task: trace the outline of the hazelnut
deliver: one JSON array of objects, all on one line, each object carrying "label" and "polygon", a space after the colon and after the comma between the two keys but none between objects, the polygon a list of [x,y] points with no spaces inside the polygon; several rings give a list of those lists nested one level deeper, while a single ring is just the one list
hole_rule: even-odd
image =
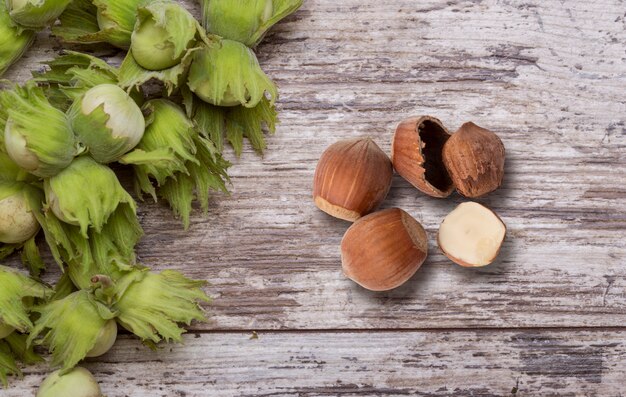
[{"label": "hazelnut", "polygon": [[494,261],[498,254],[506,234],[506,226],[498,216],[491,210],[475,202],[467,202],[459,205],[445,218],[440,226],[437,240],[440,248],[446,256],[454,262],[465,267],[480,267],[488,265]]},{"label": "hazelnut", "polygon": [[346,276],[365,288],[374,291],[383,291],[395,288],[403,284],[415,274],[427,257],[428,247],[427,235],[421,224],[404,211],[397,208],[392,208],[373,213],[358,220],[347,230],[341,242],[342,262],[343,270]]},{"label": "hazelnut", "polygon": [[339,141],[327,148],[322,155],[316,168],[313,187],[313,194],[315,203],[318,208],[332,216],[349,221],[354,221],[376,209],[386,197],[390,188],[393,174],[392,164],[387,155],[369,137]]},{"label": "hazelnut", "polygon": [[470,198],[480,197],[497,189],[502,183],[504,173],[505,151],[503,143],[495,133],[469,122],[462,125],[460,129],[449,138],[443,148],[443,161],[458,192],[463,195]]},{"label": "hazelnut", "polygon": [[392,142],[391,159],[394,167],[401,176],[422,192],[433,197],[444,198],[449,196],[455,188],[443,162],[442,155],[443,147],[450,137],[449,132],[438,119],[430,116],[423,116],[410,118],[403,121],[397,126]]}]

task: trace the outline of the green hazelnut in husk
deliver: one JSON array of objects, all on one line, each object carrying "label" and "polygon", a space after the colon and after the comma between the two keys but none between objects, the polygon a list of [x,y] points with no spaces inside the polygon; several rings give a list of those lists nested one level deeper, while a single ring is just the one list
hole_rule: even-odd
[{"label": "green hazelnut in husk", "polygon": [[4,111],[8,117],[3,133],[6,152],[15,163],[25,170],[39,177],[52,177],[69,165],[78,151],[74,134],[66,115],[61,111],[51,105],[45,95],[43,89],[32,83],[28,83],[23,87],[16,86],[12,89],[0,92],[0,105],[4,106]]},{"label": "green hazelnut in husk", "polygon": [[9,244],[21,244],[32,238],[39,231],[40,226],[33,212],[28,199],[21,183],[15,182],[0,181],[0,243]]},{"label": "green hazelnut in husk", "polygon": [[44,298],[51,295],[52,291],[41,283],[26,275],[19,272],[15,269],[0,265],[0,300],[0,332],[5,339],[13,330],[17,330],[23,333],[31,331],[33,326],[30,315],[30,311],[34,302],[34,298]]},{"label": "green hazelnut in husk", "polygon": [[60,299],[48,302],[32,309],[40,314],[28,338],[29,343],[35,342],[50,347],[52,366],[61,366],[65,370],[71,369],[81,360],[88,356],[95,357],[106,353],[114,343],[117,335],[117,330],[114,318],[117,315],[90,290],[80,290]]},{"label": "green hazelnut in husk", "polygon": [[108,352],[114,344],[116,340],[117,336],[117,322],[113,319],[109,319],[101,329],[97,337],[96,342],[93,348],[88,352],[87,351],[86,357],[98,357]]},{"label": "green hazelnut in husk", "polygon": [[19,59],[32,43],[34,40],[35,32],[31,30],[25,30],[14,24],[9,15],[8,9],[6,7],[5,1],[0,1],[0,76],[15,62]]},{"label": "green hazelnut in husk", "polygon": [[73,0],[6,0],[11,18],[14,22],[25,28],[39,29],[51,24],[61,15],[67,6]]},{"label": "green hazelnut in husk", "polygon": [[207,0],[206,15],[207,30],[212,33],[219,35],[227,39],[236,40],[246,45],[263,24],[267,22],[272,16],[273,12],[273,0]]},{"label": "green hazelnut in husk", "polygon": [[98,7],[96,16],[99,28],[101,32],[107,32],[107,42],[119,48],[128,49],[131,41],[131,36],[136,20],[137,8],[143,3],[147,3],[147,0],[101,0],[94,4]]},{"label": "green hazelnut in husk", "polygon": [[74,102],[69,112],[72,127],[80,142],[85,146],[91,157],[103,164],[115,161],[134,148],[141,139],[145,129],[145,120],[141,110],[130,96],[119,87],[112,84],[100,84],[86,91],[83,96]]},{"label": "green hazelnut in husk", "polygon": [[130,50],[135,61],[144,69],[156,71],[167,69],[179,64],[190,46],[194,43],[198,25],[194,17],[181,5],[171,1],[156,1],[137,9],[137,21],[131,37],[131,45]]},{"label": "green hazelnut in husk", "polygon": [[194,53],[188,79],[188,86],[199,98],[210,104],[218,106],[236,106],[241,105],[248,108],[255,107],[265,97],[266,93],[270,95],[272,105],[277,98],[278,94],[276,86],[262,70],[253,51],[244,45],[236,41],[224,39],[217,43],[206,47]]},{"label": "green hazelnut in husk", "polygon": [[304,0],[201,0],[204,25],[208,32],[216,34],[224,38],[238,41],[250,47],[255,47],[262,39],[270,28],[278,22],[298,9],[302,4]]},{"label": "green hazelnut in husk", "polygon": [[188,325],[194,320],[201,321],[205,320],[205,315],[198,302],[210,300],[201,288],[207,283],[203,281],[190,280],[176,271],[167,270],[160,273],[151,272],[147,270],[134,270],[117,281],[118,299],[116,307],[119,311],[118,321],[123,327],[132,332],[145,342],[157,343],[162,340],[181,342],[184,331],[177,323],[183,323]]},{"label": "green hazelnut in husk", "polygon": [[36,397],[104,397],[98,384],[94,377],[87,369],[80,367],[74,367],[71,371],[64,373],[60,370],[55,371],[44,380],[37,392]]},{"label": "green hazelnut in husk", "polygon": [[80,226],[81,234],[86,237],[89,228],[93,228],[96,232],[100,232],[106,223],[109,217],[118,207],[122,203],[128,203],[134,210],[135,206],[134,201],[121,185],[115,173],[108,167],[98,163],[86,155],[77,158],[61,173],[43,182],[48,207],[57,218],[66,223]]}]

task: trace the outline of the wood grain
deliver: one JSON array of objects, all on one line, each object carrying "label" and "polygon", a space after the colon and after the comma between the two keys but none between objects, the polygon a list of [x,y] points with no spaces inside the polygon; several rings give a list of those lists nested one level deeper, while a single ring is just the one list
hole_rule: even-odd
[{"label": "wood grain", "polygon": [[[90,364],[110,396],[373,395],[413,395],[508,396],[519,377],[521,396],[622,396],[626,355],[623,344],[626,317],[626,87],[626,8],[623,0],[582,1],[452,0],[390,0],[383,2],[356,0],[308,0],[301,10],[276,27],[258,51],[261,64],[280,86],[281,124],[262,158],[248,148],[240,159],[233,158],[231,196],[215,195],[208,218],[196,214],[187,233],[162,204],[143,203],[139,214],[147,234],[138,249],[143,262],[158,269],[173,267],[213,283],[208,292],[215,297],[210,323],[192,325],[199,336],[170,352],[137,353],[138,343],[123,339],[104,360]],[[418,274],[403,287],[388,293],[368,293],[342,276],[338,243],[349,225],[319,212],[311,201],[311,182],[318,157],[328,145],[343,137],[370,136],[388,153],[395,124],[407,116],[426,114],[440,118],[452,132],[467,120],[499,133],[507,150],[505,184],[500,190],[480,201],[494,209],[508,225],[509,235],[497,264],[481,270],[461,269],[438,252],[433,241],[440,221],[463,199],[457,195],[446,201],[425,197],[396,175],[385,207],[401,207],[422,222],[431,237],[431,254]],[[23,82],[42,59],[50,59],[61,46],[43,33],[35,48],[5,76]],[[44,369],[40,367],[7,392],[9,397],[22,396],[39,383]],[[260,341],[247,341],[247,330],[287,330],[291,332],[262,333]],[[115,64],[119,55],[109,49],[101,54]]]},{"label": "wood grain", "polygon": [[[251,333],[207,334],[186,337],[186,345],[151,352],[134,340],[124,339],[118,341],[112,351],[97,361],[84,364],[100,381],[103,393],[110,397],[136,397],[213,396],[217,397],[284,396],[456,396],[490,397],[495,396],[622,396],[623,379],[626,374],[626,351],[623,332],[599,331],[561,332],[539,330],[508,332],[474,331],[451,332],[301,333],[259,333],[257,339],[251,339]],[[15,383],[3,396],[18,397],[32,395],[45,373],[45,367],[29,368],[24,380]]]}]

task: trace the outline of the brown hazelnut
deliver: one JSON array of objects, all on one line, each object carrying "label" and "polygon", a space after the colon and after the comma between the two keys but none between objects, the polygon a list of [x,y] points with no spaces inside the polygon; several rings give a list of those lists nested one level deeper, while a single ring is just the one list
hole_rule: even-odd
[{"label": "brown hazelnut", "polygon": [[490,131],[480,127],[471,122],[462,125],[460,129],[449,138],[443,148],[443,161],[458,192],[466,197],[473,198],[479,197],[494,191],[502,184],[504,173],[505,151],[503,143],[497,135]]},{"label": "brown hazelnut", "polygon": [[354,221],[376,209],[387,196],[392,182],[393,170],[391,162],[386,154],[369,137],[339,141],[329,147],[322,155],[316,168],[313,186],[313,194],[315,203],[318,208],[332,216],[349,221]]},{"label": "brown hazelnut", "polygon": [[442,154],[443,147],[450,137],[449,132],[438,119],[430,116],[423,116],[410,118],[403,121],[397,126],[392,142],[391,159],[394,167],[401,176],[422,192],[433,197],[444,198],[449,196],[455,188],[443,163]]},{"label": "brown hazelnut", "polygon": [[427,257],[428,247],[427,235],[421,224],[404,211],[397,208],[393,208],[376,212],[359,219],[346,232],[341,243],[342,262],[343,270],[346,276],[365,288],[374,291],[383,291],[392,289],[401,285],[411,278],[420,267]]},{"label": "brown hazelnut", "polygon": [[493,262],[497,256],[506,235],[506,226],[498,216],[491,210],[475,202],[467,202],[459,205],[446,217],[440,226],[437,239],[440,248],[446,256],[454,262],[465,267],[480,267],[485,266]]}]

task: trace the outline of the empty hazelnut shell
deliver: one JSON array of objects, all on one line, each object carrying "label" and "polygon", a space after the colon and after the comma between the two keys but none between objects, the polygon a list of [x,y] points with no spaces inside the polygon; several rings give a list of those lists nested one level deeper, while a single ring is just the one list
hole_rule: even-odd
[{"label": "empty hazelnut shell", "polygon": [[491,210],[475,202],[467,202],[459,205],[446,217],[440,226],[437,239],[440,248],[446,256],[454,262],[465,267],[480,267],[488,265],[494,261],[499,252],[506,235],[506,226],[498,216]]},{"label": "empty hazelnut shell", "polygon": [[496,134],[473,123],[469,122],[462,125],[460,129],[449,138],[443,148],[443,161],[458,192],[466,197],[475,198],[488,194],[501,186],[504,174],[505,150],[502,142]]},{"label": "empty hazelnut shell", "polygon": [[443,147],[450,137],[449,132],[438,119],[430,116],[422,116],[405,119],[397,127],[392,141],[391,158],[394,167],[401,176],[422,192],[433,197],[444,198],[449,196],[454,189],[454,185],[443,163],[442,154]]},{"label": "empty hazelnut shell", "polygon": [[428,241],[426,232],[420,223],[403,210],[395,208],[375,212],[360,219],[347,230],[341,242],[342,264],[343,270],[346,276],[365,288],[374,291],[383,291],[395,288],[403,284],[412,277],[426,259],[428,251]]},{"label": "empty hazelnut shell", "polygon": [[361,138],[340,141],[328,147],[319,160],[315,173],[313,187],[313,194],[315,203],[318,208],[332,216],[349,221],[354,221],[376,209],[387,196],[392,182],[393,170],[391,162],[386,154],[370,138]]}]

